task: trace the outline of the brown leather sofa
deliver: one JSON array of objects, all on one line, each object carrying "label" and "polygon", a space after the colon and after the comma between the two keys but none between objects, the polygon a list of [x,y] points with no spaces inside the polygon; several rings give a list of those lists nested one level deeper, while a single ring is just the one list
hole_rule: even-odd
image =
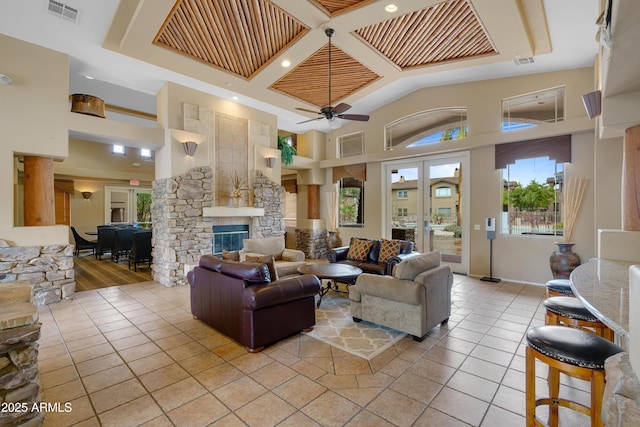
[{"label": "brown leather sofa", "polygon": [[414,245],[412,241],[394,239],[400,242],[399,253],[383,262],[379,262],[379,257],[381,240],[360,238],[356,239],[371,241],[372,246],[365,261],[349,259],[348,256],[350,245],[353,244],[354,238],[351,238],[349,246],[338,247],[328,251],[327,258],[330,263],[341,263],[355,266],[361,268],[364,273],[368,273],[382,275],[392,275],[393,271],[393,267],[405,259],[420,255],[420,253],[413,251]]},{"label": "brown leather sofa", "polygon": [[203,255],[198,266],[188,273],[187,277],[191,287],[191,311],[194,317],[204,322],[245,346],[249,352],[259,352],[268,344],[272,343],[302,330],[311,330],[315,324],[315,298],[320,288],[320,281],[314,275],[305,275],[293,276],[272,282],[267,264],[238,262],[223,260],[211,255]]}]

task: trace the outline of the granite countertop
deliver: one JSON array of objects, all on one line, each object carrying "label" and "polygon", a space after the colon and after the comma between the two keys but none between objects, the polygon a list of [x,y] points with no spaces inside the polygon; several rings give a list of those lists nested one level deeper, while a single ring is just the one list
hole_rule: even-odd
[{"label": "granite countertop", "polygon": [[576,295],[594,315],[614,331],[623,347],[628,348],[629,328],[629,267],[638,263],[633,262],[599,259],[591,259],[590,261],[577,267],[570,275],[571,287]]}]

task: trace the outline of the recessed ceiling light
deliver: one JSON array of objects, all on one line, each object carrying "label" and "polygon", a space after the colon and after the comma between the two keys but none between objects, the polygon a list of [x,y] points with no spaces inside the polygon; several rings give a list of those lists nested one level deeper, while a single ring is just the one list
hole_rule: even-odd
[{"label": "recessed ceiling light", "polygon": [[290,61],[285,59],[281,62],[281,66],[286,68],[287,66],[288,68],[291,64],[291,62]]},{"label": "recessed ceiling light", "polygon": [[394,4],[389,4],[385,6],[385,11],[389,13],[393,13],[397,11],[398,9],[398,7]]},{"label": "recessed ceiling light", "polygon": [[94,77],[87,75],[85,75],[85,78],[90,79],[94,79]]},{"label": "recessed ceiling light", "polygon": [[238,100],[239,99],[238,96],[233,96],[232,99],[234,100]]}]

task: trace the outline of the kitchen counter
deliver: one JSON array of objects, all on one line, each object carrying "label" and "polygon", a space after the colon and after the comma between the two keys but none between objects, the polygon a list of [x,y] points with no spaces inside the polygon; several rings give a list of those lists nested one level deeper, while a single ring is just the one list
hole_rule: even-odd
[{"label": "kitchen counter", "polygon": [[594,258],[578,267],[572,272],[570,277],[572,290],[588,309],[599,319],[613,330],[619,343],[623,348],[627,349],[629,345],[629,268],[638,262],[620,261]]}]

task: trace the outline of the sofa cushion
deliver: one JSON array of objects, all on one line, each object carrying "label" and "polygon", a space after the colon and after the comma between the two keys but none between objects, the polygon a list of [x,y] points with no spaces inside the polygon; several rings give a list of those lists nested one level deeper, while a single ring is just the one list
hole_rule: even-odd
[{"label": "sofa cushion", "polygon": [[353,239],[349,248],[347,255],[347,259],[351,260],[360,261],[366,261],[371,250],[373,243],[371,240]]},{"label": "sofa cushion", "polygon": [[277,261],[275,264],[279,279],[280,278],[291,275],[298,275],[298,268],[307,264],[305,261]]},{"label": "sofa cushion", "polygon": [[402,261],[394,267],[393,273],[393,277],[402,280],[414,280],[417,275],[423,272],[436,267],[440,265],[441,255],[439,251],[433,251]]},{"label": "sofa cushion", "polygon": [[222,253],[222,258],[223,260],[240,261],[240,256],[239,251],[231,251],[223,250]]},{"label": "sofa cushion", "polygon": [[199,262],[199,266],[206,269],[213,271],[220,271],[221,263],[222,265],[222,260],[214,255],[209,254],[201,256]]},{"label": "sofa cushion", "polygon": [[401,242],[398,240],[393,240],[381,239],[379,255],[378,262],[386,263],[390,258],[399,254]]},{"label": "sofa cushion", "polygon": [[231,277],[245,281],[249,284],[257,284],[270,283],[271,281],[270,273],[267,265],[263,263],[247,263],[232,261],[225,261],[221,262],[219,271],[224,274]]},{"label": "sofa cushion", "polygon": [[253,262],[262,263],[266,264],[269,270],[271,279],[272,282],[278,280],[278,273],[276,269],[274,257],[273,255],[259,255],[261,256],[253,255],[249,255],[249,253],[246,257],[246,262]]},{"label": "sofa cushion", "polygon": [[243,239],[243,251],[248,252],[265,255],[273,255],[275,260],[279,260],[285,248],[285,244],[284,237],[279,237],[262,238],[250,239]]}]

